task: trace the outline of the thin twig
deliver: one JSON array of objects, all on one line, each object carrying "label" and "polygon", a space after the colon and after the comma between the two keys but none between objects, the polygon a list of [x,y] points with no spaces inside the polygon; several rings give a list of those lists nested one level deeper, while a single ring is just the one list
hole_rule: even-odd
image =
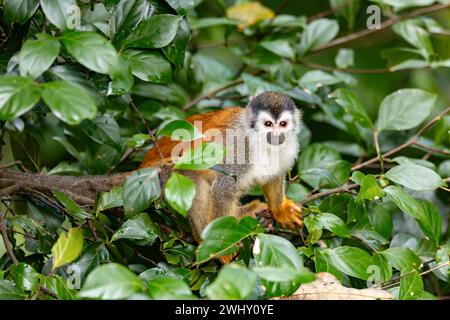
[{"label": "thin twig", "polygon": [[349,5],[354,1],[351,0],[340,4],[333,8],[333,7],[330,8],[322,12],[320,12],[312,16],[308,17],[307,22],[308,20],[308,23],[315,20],[326,17],[333,14]]},{"label": "thin twig", "polygon": [[[450,266],[450,261],[449,263],[448,261],[429,269],[423,272],[419,273],[420,276],[422,276],[431,272],[437,270],[446,266]],[[417,270],[413,270],[413,271],[406,273],[396,278],[395,277],[395,281],[400,280],[405,277],[414,273]],[[380,287],[382,288],[380,289],[386,289],[397,285],[401,282],[399,281],[385,286]],[[391,281],[394,280],[393,278]]]},{"label": "thin twig", "polygon": [[399,16],[395,16],[389,19],[382,22],[378,28],[372,29],[366,29],[361,31],[337,38],[311,51],[313,53],[319,52],[330,48],[342,45],[347,43],[367,36],[389,27],[400,21],[431,13],[437,11],[450,7],[450,4],[436,4],[429,6],[420,8],[416,10],[411,11],[403,15]]},{"label": "thin twig", "polygon": [[209,91],[197,97],[183,106],[182,110],[185,111],[189,109],[197,104],[201,101],[205,99],[210,99],[219,93],[227,89],[242,83],[243,79],[240,77],[236,79],[216,88]]},{"label": "thin twig", "polygon": [[275,12],[275,15],[277,15],[282,12],[289,2],[289,0],[284,0],[277,8]]},{"label": "thin twig", "polygon": [[95,227],[93,225],[91,220],[90,219],[86,219],[87,224],[93,236],[95,241],[99,241],[99,239],[97,235]]},{"label": "thin twig", "polygon": [[328,72],[334,72],[336,71],[344,73],[353,74],[384,74],[400,72],[405,72],[423,69],[429,68],[431,66],[427,66],[419,68],[415,68],[395,69],[393,70],[389,68],[373,69],[362,69],[344,68],[340,68],[331,66],[323,65],[308,61],[302,60],[295,61],[300,64],[304,65],[310,68],[316,69]]},{"label": "thin twig", "polygon": [[56,293],[49,289],[41,285],[38,285],[38,289],[45,294],[46,294],[56,299],[58,299],[58,295]]},{"label": "thin twig", "polygon": [[356,184],[346,184],[342,186],[337,188],[331,189],[318,193],[314,194],[303,199],[300,203],[302,205],[315,200],[332,194],[348,192],[359,187],[359,185],[355,183]]},{"label": "thin twig", "polygon": [[6,225],[5,215],[4,213],[0,211],[0,230],[3,240],[4,245],[8,255],[14,265],[18,265],[20,263],[19,262],[14,253],[12,245],[8,237]]},{"label": "thin twig", "polygon": [[445,150],[434,148],[421,143],[417,141],[413,141],[411,144],[426,150],[431,153],[436,154],[450,155],[450,152],[449,152]]},{"label": "thin twig", "polygon": [[[410,139],[404,143],[382,154],[382,158],[385,159],[398,152],[414,144],[418,144],[417,140],[424,132],[430,128],[440,120],[444,116],[450,112],[450,107],[447,107],[446,109],[436,116],[424,126],[414,135]],[[369,165],[374,163],[378,161],[378,156],[366,161],[355,165],[352,167],[352,171],[358,170]],[[440,149],[438,153],[443,153]],[[427,150],[431,151],[429,146]]]},{"label": "thin twig", "polygon": [[21,170],[26,172],[28,171],[23,165],[21,161],[18,160],[7,164],[4,164],[0,165],[0,169],[6,169],[15,166],[19,167]]},{"label": "thin twig", "polygon": [[130,103],[130,104],[136,113],[139,117],[144,126],[148,132],[154,143],[160,157],[163,162],[165,162],[164,156],[163,155],[161,151],[158,143],[154,133],[150,128],[147,123],[144,117],[132,100]]}]

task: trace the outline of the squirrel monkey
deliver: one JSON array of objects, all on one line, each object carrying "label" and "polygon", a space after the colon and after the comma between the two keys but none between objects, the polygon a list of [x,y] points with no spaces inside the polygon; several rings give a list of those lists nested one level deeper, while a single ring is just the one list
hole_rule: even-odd
[{"label": "squirrel monkey", "polygon": [[[193,231],[194,238],[200,242],[200,236],[205,227],[216,218],[225,215],[238,217],[251,216],[268,208],[274,219],[283,226],[293,228],[295,224],[302,226],[301,208],[292,201],[285,197],[285,176],[295,163],[299,150],[298,133],[300,129],[300,113],[291,99],[287,95],[271,92],[265,92],[252,99],[246,108],[233,107],[189,117],[187,121],[193,123],[205,137],[201,141],[213,141],[217,143],[217,132],[225,136],[227,153],[225,161],[221,166],[226,173],[211,169],[203,170],[176,170],[180,173],[192,179],[196,187],[196,195],[188,215]],[[155,167],[173,159],[173,152],[180,143],[163,136],[146,155],[141,167]],[[256,200],[240,206],[239,199],[251,186],[261,185],[268,204]],[[216,132],[213,139],[206,132]],[[163,177],[163,182],[169,177]],[[241,141],[234,143],[236,139]]]}]

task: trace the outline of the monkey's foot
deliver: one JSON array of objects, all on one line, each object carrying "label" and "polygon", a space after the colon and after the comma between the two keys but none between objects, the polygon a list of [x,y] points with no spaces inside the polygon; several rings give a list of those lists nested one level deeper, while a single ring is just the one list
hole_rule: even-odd
[{"label": "monkey's foot", "polygon": [[301,227],[303,225],[302,210],[300,206],[290,200],[285,198],[282,203],[280,207],[274,212],[272,212],[273,218],[280,224],[284,227],[293,229],[297,225]]},{"label": "monkey's foot", "polygon": [[240,214],[241,217],[248,216],[253,217],[251,218],[256,218],[256,214],[263,212],[268,210],[268,205],[258,200],[255,200],[239,208]]}]

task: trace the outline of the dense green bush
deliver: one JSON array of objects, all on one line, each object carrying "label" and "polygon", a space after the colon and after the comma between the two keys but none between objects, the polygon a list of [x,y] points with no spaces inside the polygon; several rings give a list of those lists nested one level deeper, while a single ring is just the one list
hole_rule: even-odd
[{"label": "dense green bush", "polygon": [[[0,11],[1,44],[0,111],[0,169],[3,173],[18,170],[49,175],[107,175],[135,170],[156,137],[171,134],[175,128],[194,129],[184,120],[187,116],[233,105],[244,106],[252,95],[269,90],[282,92],[293,98],[302,112],[304,121],[300,136],[301,150],[297,164],[288,177],[287,195],[304,206],[305,227],[288,231],[262,219],[222,217],[207,228],[200,247],[191,239],[186,215],[196,191],[191,180],[175,173],[162,190],[157,169],[136,170],[123,185],[98,195],[93,206],[81,205],[77,195],[54,190],[53,197],[25,195],[0,174],[0,223],[4,247],[0,247],[0,299],[157,298],[261,299],[292,294],[303,283],[313,281],[315,273],[326,271],[336,276],[345,286],[355,288],[385,288],[397,299],[431,299],[449,295],[449,245],[450,119],[450,20],[449,1],[373,0],[288,1],[180,0],[2,0]],[[238,251],[235,262],[223,266],[216,257]],[[261,197],[261,191],[255,187],[246,198]],[[376,20],[379,11],[382,24],[368,29]],[[210,167],[216,164],[206,159],[200,166]]]}]

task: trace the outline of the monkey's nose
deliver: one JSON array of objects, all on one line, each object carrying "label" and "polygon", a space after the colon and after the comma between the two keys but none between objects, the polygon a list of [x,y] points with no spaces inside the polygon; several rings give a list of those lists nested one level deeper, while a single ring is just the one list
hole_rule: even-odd
[{"label": "monkey's nose", "polygon": [[268,132],[267,135],[267,141],[269,144],[276,145],[280,145],[285,141],[285,137],[284,133],[279,133],[279,135],[275,135],[271,132]]}]

